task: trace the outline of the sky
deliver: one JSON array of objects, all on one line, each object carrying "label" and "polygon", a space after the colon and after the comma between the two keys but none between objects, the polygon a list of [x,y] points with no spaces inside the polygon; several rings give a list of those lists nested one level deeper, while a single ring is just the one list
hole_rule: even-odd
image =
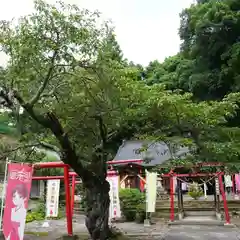
[{"label": "sky", "polygon": [[[64,2],[77,4],[80,7],[87,8],[90,10],[98,10],[101,12],[104,19],[111,19],[116,29],[115,30],[116,36],[125,57],[135,63],[139,63],[145,66],[151,61],[158,60],[161,62],[167,57],[176,54],[179,50],[180,40],[178,34],[178,30],[180,23],[179,13],[185,8],[190,6],[195,0],[64,0]],[[9,20],[33,12],[33,0],[0,0],[0,19]],[[6,57],[0,52],[0,66],[6,62]],[[47,0],[53,4],[54,0]]]}]

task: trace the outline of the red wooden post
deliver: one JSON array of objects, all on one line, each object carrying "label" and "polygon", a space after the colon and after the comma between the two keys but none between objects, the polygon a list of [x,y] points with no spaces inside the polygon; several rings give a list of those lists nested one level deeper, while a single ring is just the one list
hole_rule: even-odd
[{"label": "red wooden post", "polygon": [[75,187],[76,181],[76,177],[74,174],[72,177],[72,186],[71,201],[71,209],[72,215],[73,217],[74,207],[74,202],[75,198],[74,200],[75,192]]},{"label": "red wooden post", "polygon": [[220,173],[218,176],[220,191],[221,193],[224,206],[225,217],[226,223],[226,224],[230,224],[230,217],[228,208],[227,203],[226,197],[224,189],[224,186],[222,180],[222,176]]},{"label": "red wooden post", "polygon": [[69,175],[69,168],[66,164],[66,166],[64,166],[64,183],[65,187],[66,201],[66,213],[67,223],[67,227],[68,235],[71,236],[73,235],[72,218],[71,207],[70,186]]},{"label": "red wooden post", "polygon": [[172,221],[173,223],[174,219],[174,180],[173,176],[174,177],[172,172],[171,171],[170,182],[170,221]]}]

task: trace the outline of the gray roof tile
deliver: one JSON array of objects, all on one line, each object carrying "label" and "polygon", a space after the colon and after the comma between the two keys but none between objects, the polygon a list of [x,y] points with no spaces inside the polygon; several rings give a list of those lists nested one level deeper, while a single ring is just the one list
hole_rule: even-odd
[{"label": "gray roof tile", "polygon": [[[169,148],[166,143],[162,142],[157,142],[153,143],[146,141],[135,140],[133,141],[124,141],[122,145],[120,146],[116,155],[113,160],[113,161],[120,160],[128,160],[139,159],[143,160],[148,159],[152,159],[150,160],[152,161],[143,163],[142,165],[151,166],[153,166],[161,164],[170,159],[171,159],[171,155],[169,149]],[[186,147],[182,147],[177,151],[174,153],[175,157],[180,157],[187,154],[190,150]],[[146,151],[139,151],[140,149],[144,147],[144,146],[148,146]]]}]

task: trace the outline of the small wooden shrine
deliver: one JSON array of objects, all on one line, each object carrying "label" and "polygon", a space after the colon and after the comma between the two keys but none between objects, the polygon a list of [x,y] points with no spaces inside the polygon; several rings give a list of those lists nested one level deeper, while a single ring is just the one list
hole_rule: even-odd
[{"label": "small wooden shrine", "polygon": [[[113,166],[118,169],[118,172],[120,180],[120,188],[137,188],[144,192],[145,172],[146,169],[150,169],[154,167],[162,164],[167,160],[171,159],[171,155],[168,146],[164,143],[159,142],[153,143],[142,141],[137,140],[133,141],[124,141],[120,147],[113,161],[120,161],[122,162]],[[159,192],[170,192],[170,188],[169,179],[158,177],[158,186]],[[181,148],[177,155],[182,156],[188,152],[188,148]],[[142,147],[146,147],[146,151],[141,151]]]}]

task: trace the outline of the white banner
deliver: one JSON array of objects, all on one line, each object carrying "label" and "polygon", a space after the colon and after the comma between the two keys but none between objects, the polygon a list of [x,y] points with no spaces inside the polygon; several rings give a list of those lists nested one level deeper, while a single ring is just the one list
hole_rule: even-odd
[{"label": "white banner", "polygon": [[107,177],[107,181],[108,181],[110,185],[110,190],[109,192],[110,200],[109,217],[110,219],[119,218],[121,217],[120,205],[119,196],[119,179],[118,175],[112,175],[114,176],[109,176]]},{"label": "white banner", "polygon": [[59,199],[60,181],[61,180],[48,180],[47,183],[47,190],[46,207],[46,217],[57,217],[58,215]]},{"label": "white banner", "polygon": [[152,172],[148,172],[146,169],[146,212],[150,213],[151,212],[155,212],[156,199],[157,195],[157,173]]},{"label": "white banner", "polygon": [[215,181],[215,187],[216,195],[220,195],[219,182],[218,178],[216,176]]}]

